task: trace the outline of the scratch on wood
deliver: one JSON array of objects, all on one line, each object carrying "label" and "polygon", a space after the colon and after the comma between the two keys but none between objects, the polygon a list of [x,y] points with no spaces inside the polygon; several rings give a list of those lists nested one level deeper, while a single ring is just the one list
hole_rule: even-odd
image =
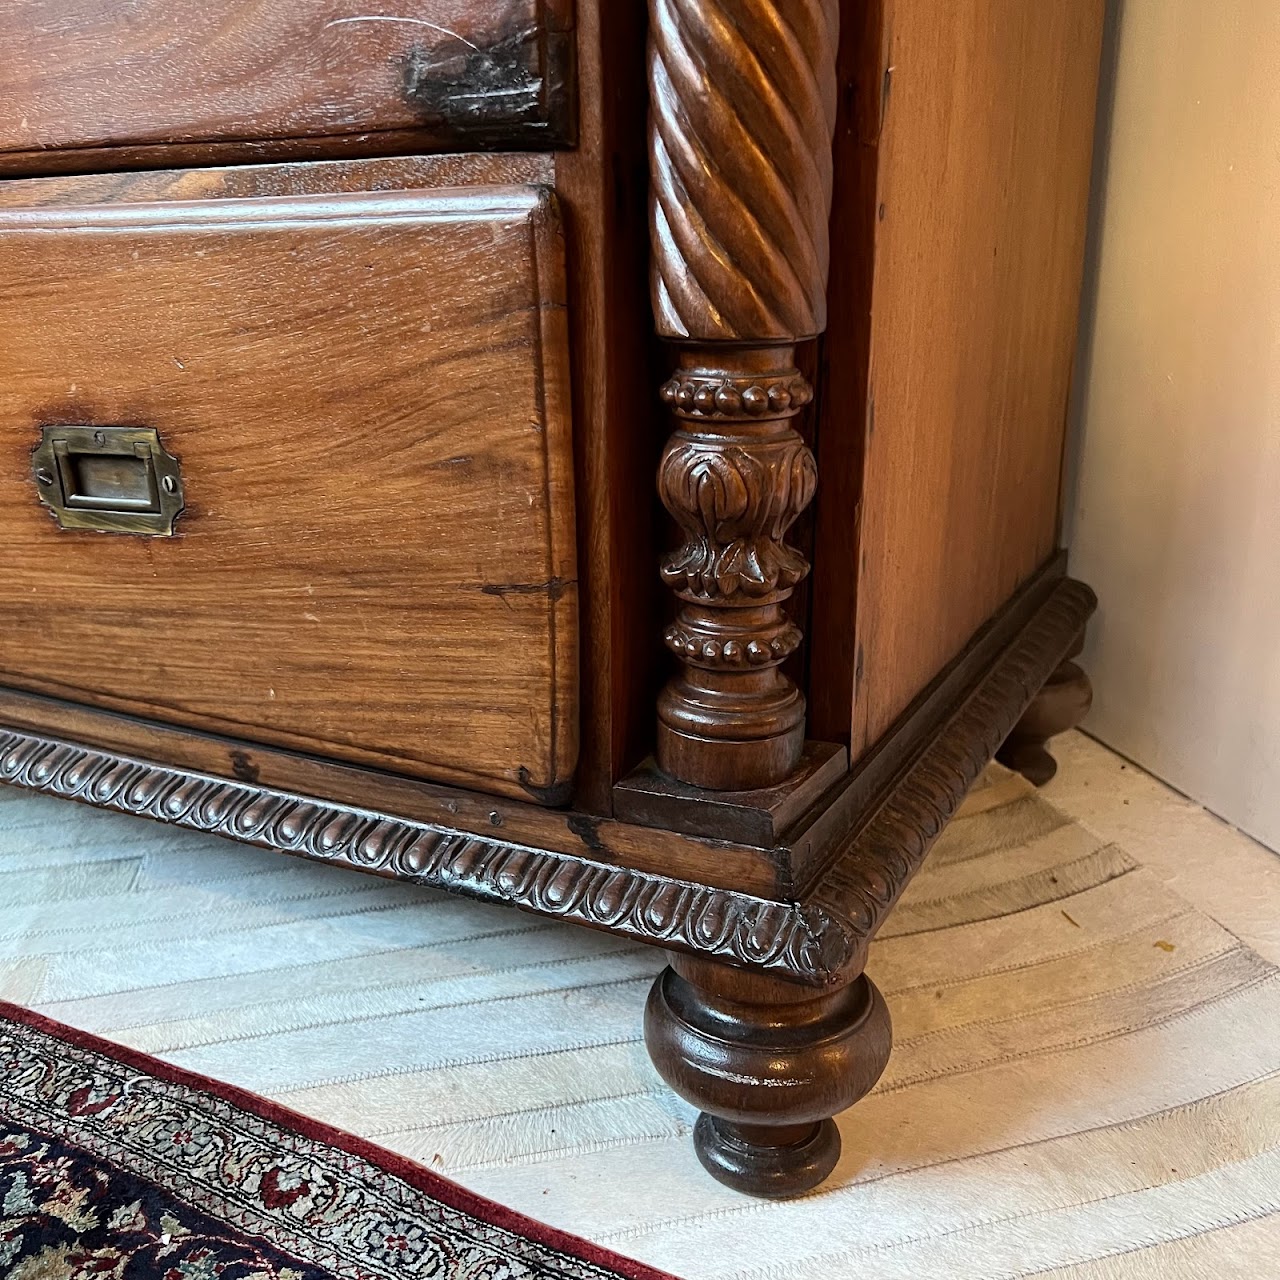
[{"label": "scratch on wood", "polygon": [[423,19],[401,16],[375,15],[361,15],[329,20],[324,25],[324,30],[337,26],[358,23],[386,23],[416,25],[432,29],[440,34],[457,40],[478,52],[480,48],[458,33],[439,25]]}]

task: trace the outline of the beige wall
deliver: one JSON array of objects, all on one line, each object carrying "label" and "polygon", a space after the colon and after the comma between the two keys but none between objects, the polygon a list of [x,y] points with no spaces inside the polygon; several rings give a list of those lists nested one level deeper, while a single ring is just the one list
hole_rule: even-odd
[{"label": "beige wall", "polygon": [[1280,0],[1124,0],[1116,31],[1112,127],[1099,206],[1094,278],[1087,284],[1073,480],[1068,483],[1066,517],[1073,572],[1095,586],[1102,604],[1084,658],[1096,685],[1095,709],[1087,726],[1093,734],[1273,847],[1280,850]]}]

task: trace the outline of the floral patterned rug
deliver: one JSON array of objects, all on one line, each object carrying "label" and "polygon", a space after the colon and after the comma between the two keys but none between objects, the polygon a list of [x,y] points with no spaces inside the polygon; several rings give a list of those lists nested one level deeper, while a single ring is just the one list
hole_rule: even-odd
[{"label": "floral patterned rug", "polygon": [[653,1271],[478,1197],[426,1169],[236,1088],[211,1081],[0,1001],[0,1274],[8,1280],[152,1280],[418,1280],[671,1280]]}]

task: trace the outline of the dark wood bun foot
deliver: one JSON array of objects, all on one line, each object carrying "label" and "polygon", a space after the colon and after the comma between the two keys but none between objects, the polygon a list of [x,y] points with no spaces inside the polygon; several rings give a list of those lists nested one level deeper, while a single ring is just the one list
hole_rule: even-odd
[{"label": "dark wood bun foot", "polygon": [[1076,726],[1083,721],[1092,704],[1092,687],[1087,675],[1076,663],[1068,661],[1061,664],[1036,696],[997,754],[999,762],[1021,774],[1036,786],[1043,786],[1056,775],[1057,763],[1045,746],[1050,739]]},{"label": "dark wood bun foot", "polygon": [[722,966],[702,959],[680,956],[659,976],[650,995],[645,1018],[646,1043],[658,1071],[675,1091],[702,1111],[694,1136],[699,1159],[712,1175],[729,1186],[752,1195],[781,1199],[811,1190],[828,1176],[840,1155],[840,1139],[831,1118],[867,1094],[881,1074],[890,1055],[891,1031],[888,1009],[875,985],[863,974],[834,991],[820,991]]},{"label": "dark wood bun foot", "polygon": [[997,759],[1006,767],[1023,776],[1036,787],[1043,787],[1056,775],[1058,764],[1043,742],[1021,742],[1003,746]]},{"label": "dark wood bun foot", "polygon": [[695,1150],[702,1165],[714,1178],[740,1192],[766,1198],[790,1198],[817,1187],[830,1175],[838,1160],[842,1144],[837,1126],[832,1119],[796,1127],[799,1137],[790,1142],[791,1131],[786,1127],[740,1126],[705,1113],[700,1114],[694,1133]]}]

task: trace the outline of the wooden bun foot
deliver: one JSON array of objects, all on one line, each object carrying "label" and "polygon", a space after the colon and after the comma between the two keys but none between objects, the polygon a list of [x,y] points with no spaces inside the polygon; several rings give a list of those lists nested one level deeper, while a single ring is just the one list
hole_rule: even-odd
[{"label": "wooden bun foot", "polygon": [[1000,763],[1021,774],[1038,787],[1047,784],[1056,774],[1057,763],[1045,746],[1050,739],[1076,726],[1083,721],[1092,704],[1092,688],[1088,676],[1076,663],[1068,661],[1061,664],[1036,696],[996,755]]},{"label": "wooden bun foot", "polygon": [[822,992],[733,969],[698,958],[680,956],[656,979],[645,1015],[645,1039],[658,1072],[675,1091],[702,1111],[695,1130],[695,1147],[703,1166],[721,1182],[747,1194],[780,1199],[812,1190],[830,1174],[839,1156],[841,1139],[831,1118],[864,1096],[879,1078],[890,1056],[891,1032],[888,1010],[873,983],[863,974],[835,991]]},{"label": "wooden bun foot", "polygon": [[816,1188],[832,1173],[840,1155],[841,1141],[837,1125],[830,1119],[794,1128],[798,1136],[791,1140],[792,1132],[787,1127],[739,1126],[704,1113],[699,1116],[694,1133],[695,1150],[702,1165],[715,1179],[743,1193],[768,1198],[788,1198]]}]

